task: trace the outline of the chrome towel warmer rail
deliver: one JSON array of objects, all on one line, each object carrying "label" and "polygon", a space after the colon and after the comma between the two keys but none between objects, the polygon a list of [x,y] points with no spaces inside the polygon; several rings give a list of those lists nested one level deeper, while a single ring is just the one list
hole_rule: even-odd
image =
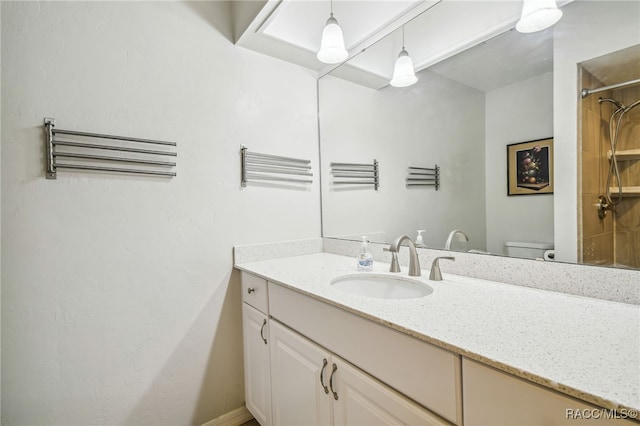
[{"label": "chrome towel warmer rail", "polygon": [[440,185],[440,168],[436,164],[434,168],[415,167],[409,166],[407,172],[406,185],[407,187],[418,186],[435,186],[435,190],[438,190]]},{"label": "chrome towel warmer rail", "polygon": [[[175,161],[162,161],[161,158],[167,156],[176,158],[177,154],[174,148],[178,145],[174,142],[145,139],[58,129],[55,128],[55,118],[45,118],[44,123],[46,134],[46,179],[56,179],[58,169],[84,170],[170,177],[176,176],[176,172],[165,169],[177,166]],[[103,163],[120,163],[137,164],[140,168],[128,168],[104,166]],[[164,149],[153,150],[136,148],[137,144],[151,144],[164,146]],[[107,139],[104,144],[95,143],[94,139]],[[96,150],[105,151],[110,155],[103,155],[95,154]],[[60,135],[72,136],[71,140],[59,139]],[[135,157],[118,155],[122,152],[134,154]],[[88,138],[89,141],[80,140],[76,138]],[[59,162],[63,158],[71,162]],[[65,147],[64,151],[60,151],[59,147]]]},{"label": "chrome towel warmer rail", "polygon": [[269,181],[286,182],[298,184],[302,184],[313,183],[312,179],[290,177],[291,175],[312,177],[310,160],[299,159],[295,158],[252,152],[245,146],[241,144],[241,186],[246,187],[248,182],[259,180],[264,181]]},{"label": "chrome towel warmer rail", "polygon": [[[379,187],[379,165],[378,161],[374,159],[372,164],[362,163],[340,163],[334,162],[330,163],[331,173],[334,176],[333,185],[368,185],[373,186],[376,191]],[[336,178],[341,179],[343,180],[336,180]]]}]

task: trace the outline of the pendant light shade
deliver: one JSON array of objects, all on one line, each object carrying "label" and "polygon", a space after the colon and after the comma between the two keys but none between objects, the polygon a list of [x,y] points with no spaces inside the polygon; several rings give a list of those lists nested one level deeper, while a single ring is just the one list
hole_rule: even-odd
[{"label": "pendant light shade", "polygon": [[413,62],[407,51],[403,48],[398,57],[395,63],[393,75],[390,84],[395,87],[404,87],[409,86],[417,82],[417,78],[415,74]]},{"label": "pendant light shade", "polygon": [[404,46],[404,25],[402,28],[402,49],[396,60],[392,78],[389,85],[396,87],[407,87],[417,82],[413,62]]},{"label": "pendant light shade", "polygon": [[322,38],[320,50],[317,54],[317,57],[321,62],[329,64],[335,64],[343,61],[348,57],[348,53],[345,47],[343,35],[342,31],[338,24],[337,20],[333,16],[332,12],[327,22],[322,34]]},{"label": "pendant light shade", "polygon": [[555,0],[524,0],[523,3],[521,18],[516,25],[517,32],[525,33],[529,33],[543,30],[553,25],[558,22],[562,15],[562,11],[558,9]]}]

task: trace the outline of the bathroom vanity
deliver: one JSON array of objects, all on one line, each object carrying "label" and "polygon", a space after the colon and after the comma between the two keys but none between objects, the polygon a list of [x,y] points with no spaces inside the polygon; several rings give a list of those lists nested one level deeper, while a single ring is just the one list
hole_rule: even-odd
[{"label": "bathroom vanity", "polygon": [[[636,424],[640,398],[640,310],[638,306],[533,289],[443,273],[444,281],[429,281],[425,269],[419,279],[433,291],[420,298],[400,299],[370,298],[349,293],[330,285],[338,277],[356,273],[354,259],[326,252],[235,264],[242,272],[243,317],[246,406],[262,425],[307,424],[390,424],[461,425],[574,424],[580,420],[593,424]],[[390,275],[387,264],[376,262],[374,271],[380,275]]]}]

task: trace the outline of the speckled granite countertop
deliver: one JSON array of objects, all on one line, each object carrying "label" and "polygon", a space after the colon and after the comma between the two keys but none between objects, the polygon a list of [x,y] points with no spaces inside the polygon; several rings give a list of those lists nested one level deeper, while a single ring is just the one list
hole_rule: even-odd
[{"label": "speckled granite countertop", "polygon": [[[417,299],[385,300],[352,295],[328,285],[332,279],[342,275],[357,273],[354,259],[329,253],[317,253],[298,256],[239,264],[236,268],[249,272],[423,340],[550,388],[606,408],[622,408],[640,410],[640,306],[564,294],[443,273],[444,282],[428,281],[428,271],[423,270],[421,280],[433,288],[433,294]],[[376,262],[374,272],[388,274],[388,264]],[[406,276],[407,267],[403,267],[402,276]],[[446,272],[446,262],[440,266]]]}]

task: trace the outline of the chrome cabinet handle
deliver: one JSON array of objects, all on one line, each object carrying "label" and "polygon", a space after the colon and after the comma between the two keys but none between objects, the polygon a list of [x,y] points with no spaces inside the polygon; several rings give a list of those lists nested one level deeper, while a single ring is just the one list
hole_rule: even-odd
[{"label": "chrome cabinet handle", "polygon": [[253,288],[248,288],[248,294],[250,294],[256,290]]},{"label": "chrome cabinet handle", "polygon": [[333,378],[335,373],[337,369],[337,367],[335,363],[333,363],[332,373],[331,374],[329,384],[332,393],[335,400],[338,400],[338,395],[336,391],[334,390],[333,385]]},{"label": "chrome cabinet handle", "polygon": [[324,379],[323,377],[324,371],[328,363],[327,359],[323,359],[323,365],[320,374],[320,382],[324,390],[325,394],[327,394],[329,393],[329,389],[328,388],[324,383]]},{"label": "chrome cabinet handle", "polygon": [[267,340],[265,338],[263,334],[264,329],[267,323],[267,321],[268,320],[264,319],[262,326],[260,330],[260,335],[265,344],[267,344]]}]

